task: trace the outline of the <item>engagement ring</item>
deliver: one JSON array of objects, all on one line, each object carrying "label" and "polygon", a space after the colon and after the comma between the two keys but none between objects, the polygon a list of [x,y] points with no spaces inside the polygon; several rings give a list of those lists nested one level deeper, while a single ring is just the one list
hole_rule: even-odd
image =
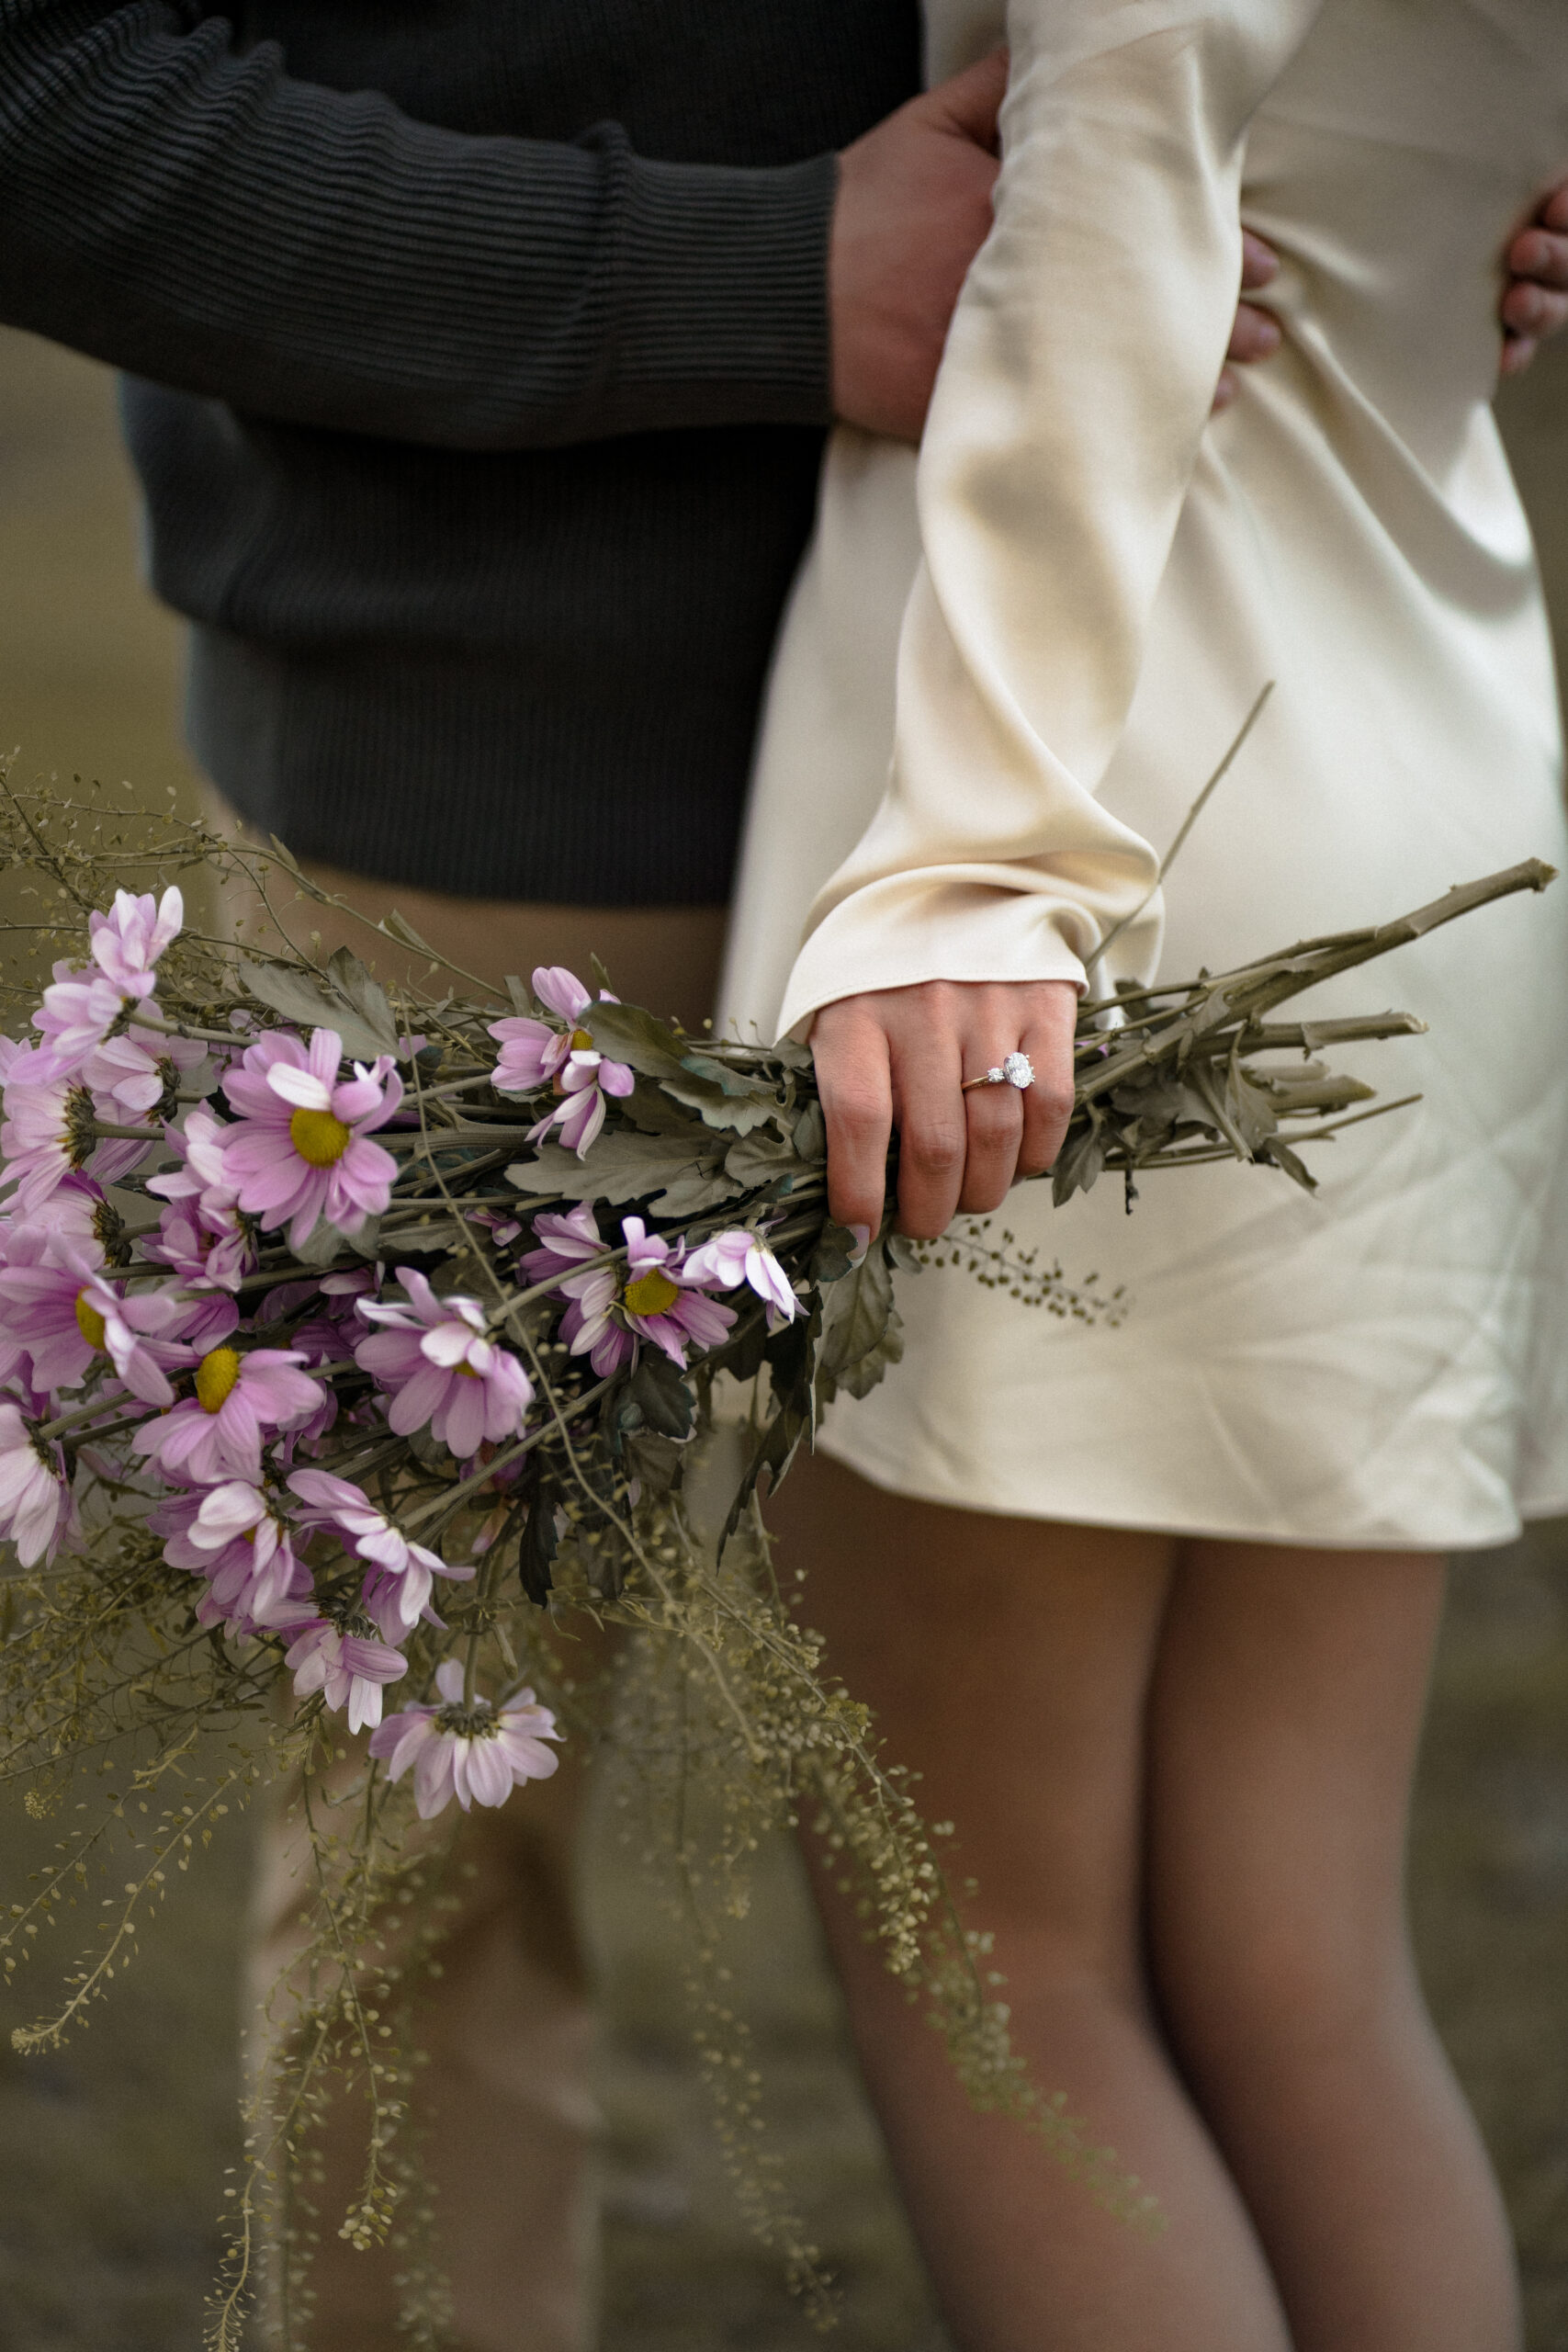
[{"label": "engagement ring", "polygon": [[1035,1076],[1030,1057],[1020,1050],[1009,1054],[999,1066],[993,1066],[984,1076],[963,1082],[960,1091],[968,1091],[976,1088],[1007,1084],[1022,1091],[1033,1084]]}]

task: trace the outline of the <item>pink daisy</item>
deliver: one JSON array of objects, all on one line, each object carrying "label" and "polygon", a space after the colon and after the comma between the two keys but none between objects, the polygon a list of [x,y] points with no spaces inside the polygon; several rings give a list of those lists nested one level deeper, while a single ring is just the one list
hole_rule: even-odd
[{"label": "pink daisy", "polygon": [[362,1595],[367,1612],[386,1640],[402,1640],[429,1609],[434,1577],[467,1582],[476,1575],[472,1566],[449,1566],[436,1553],[410,1540],[355,1485],[323,1471],[306,1469],[292,1473],[287,1484],[307,1507],[301,1517],[302,1525],[333,1528],[349,1551],[369,1565]]},{"label": "pink daisy", "polygon": [[625,1328],[610,1319],[619,1281],[614,1266],[591,1267],[588,1271],[574,1271],[583,1261],[603,1256],[606,1248],[591,1206],[583,1202],[567,1213],[542,1212],[533,1222],[536,1233],[544,1237],[543,1246],[525,1253],[522,1263],[532,1283],[541,1283],[561,1275],[555,1287],[567,1303],[559,1334],[572,1353],[588,1353],[592,1368],[604,1377],[619,1367],[632,1354],[633,1341]]},{"label": "pink daisy", "polygon": [[272,1622],[283,1606],[310,1600],[310,1577],[292,1553],[288,1532],[258,1489],[242,1481],[230,1482],[175,1498],[151,1515],[154,1531],[166,1536],[164,1555],[168,1564],[205,1577],[209,1588],[196,1610],[202,1624],[223,1623],[239,1637]]},{"label": "pink daisy", "polygon": [[[502,1094],[527,1094],[548,1083],[560,1100],[528,1136],[536,1143],[558,1125],[562,1143],[583,1158],[604,1125],[606,1096],[625,1097],[634,1090],[634,1072],[626,1066],[605,1057],[595,1048],[591,1034],[577,1024],[592,1000],[586,988],[565,967],[537,967],[532,976],[535,997],[567,1024],[563,1030],[532,1018],[509,1018],[490,1025],[489,1034],[502,1046],[492,1081]],[[617,1001],[604,990],[600,1001]]]},{"label": "pink daisy", "polygon": [[434,1675],[441,1703],[407,1709],[387,1719],[371,1736],[370,1754],[389,1760],[389,1777],[395,1781],[413,1765],[417,1810],[423,1819],[434,1818],[454,1796],[466,1812],[475,1803],[499,1807],[516,1784],[555,1773],[559,1758],[544,1742],[559,1738],[553,1712],[537,1704],[532,1688],[523,1688],[499,1708],[477,1696],[471,1707],[464,1706],[464,1668],[450,1658],[438,1667]]},{"label": "pink daisy", "polygon": [[312,1418],[321,1405],[319,1384],[298,1368],[301,1358],[290,1351],[257,1349],[243,1354],[224,1344],[207,1352],[196,1368],[196,1394],[135,1431],[130,1440],[132,1449],[154,1461],[165,1475],[207,1486],[235,1479],[259,1485],[264,1430],[296,1426]]},{"label": "pink daisy", "polygon": [[63,1075],[74,1072],[101,1044],[128,1006],[146,1001],[155,986],[154,966],[183,923],[183,898],[177,888],[169,888],[156,907],[151,895],[118,892],[109,915],[95,911],[89,918],[90,950],[97,970],[58,963],[34,1021]]},{"label": "pink daisy", "polygon": [[174,1035],[163,1039],[163,1052],[154,1055],[142,1035],[125,1034],[110,1038],[89,1052],[81,1066],[80,1076],[92,1092],[97,1115],[110,1124],[146,1124],[183,1079],[197,1071],[208,1057],[203,1045]]},{"label": "pink daisy", "polygon": [[285,1604],[275,1620],[291,1634],[284,1663],[294,1675],[295,1694],[301,1699],[320,1690],[329,1710],[335,1713],[346,1708],[349,1731],[355,1732],[381,1724],[383,1686],[407,1673],[407,1662],[395,1648],[371,1636],[346,1632],[315,1612],[309,1603]]},{"label": "pink daisy", "polygon": [[572,1298],[561,1325],[561,1336],[573,1354],[586,1353],[602,1375],[615,1370],[630,1355],[633,1334],[652,1341],[678,1366],[684,1368],[688,1345],[705,1351],[721,1343],[736,1319],[734,1311],[705,1294],[717,1285],[712,1273],[682,1263],[682,1247],[649,1231],[635,1215],[621,1221],[628,1258],[624,1281],[608,1268],[576,1276],[560,1286]]},{"label": "pink daisy", "polygon": [[710,1280],[715,1288],[734,1289],[745,1284],[765,1302],[770,1332],[793,1320],[799,1306],[787,1274],[761,1233],[736,1227],[715,1236],[687,1255],[682,1269],[686,1280]]},{"label": "pink daisy", "polygon": [[355,1361],[395,1394],[387,1419],[396,1432],[406,1435],[427,1424],[459,1460],[468,1460],[484,1441],[497,1442],[520,1431],[534,1390],[518,1359],[488,1337],[484,1311],[477,1300],[457,1295],[436,1297],[423,1274],[403,1267],[396,1274],[411,1303],[365,1303],[358,1311],[368,1320],[390,1327],[362,1341],[355,1351]]},{"label": "pink daisy", "polygon": [[16,1402],[0,1399],[0,1537],[14,1542],[21,1566],[28,1568],[55,1549],[71,1518],[72,1498],[59,1447],[48,1448],[34,1437]]},{"label": "pink daisy", "polygon": [[269,1230],[289,1222],[289,1244],[301,1250],[321,1218],[350,1238],[387,1205],[398,1166],[391,1155],[367,1138],[396,1113],[402,1097],[391,1056],[380,1056],[372,1067],[355,1063],[354,1079],[340,1081],[341,1040],[331,1029],[316,1029],[308,1049],[287,1033],[269,1033],[244,1052],[242,1067],[223,1080],[224,1092],[241,1116],[223,1136],[223,1162],[242,1208],[258,1216]]},{"label": "pink daisy", "polygon": [[[167,1288],[130,1295],[101,1278],[101,1250],[85,1249],[62,1233],[23,1228],[10,1237],[5,1268],[0,1270],[0,1361],[19,1346],[31,1360],[33,1385],[51,1391],[76,1386],[98,1355],[107,1355],[117,1375],[136,1396],[150,1405],[168,1406],[175,1398],[166,1373],[196,1361],[188,1332],[194,1319],[190,1304]],[[225,1301],[231,1327],[235,1319],[231,1303]]]}]

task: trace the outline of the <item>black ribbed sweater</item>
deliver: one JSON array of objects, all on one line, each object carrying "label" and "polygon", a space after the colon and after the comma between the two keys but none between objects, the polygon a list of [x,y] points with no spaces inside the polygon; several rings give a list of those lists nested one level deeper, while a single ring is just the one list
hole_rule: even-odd
[{"label": "black ribbed sweater", "polygon": [[809,527],[828,396],[827,241],[836,150],[906,98],[919,79],[914,0],[257,0],[216,10],[193,0],[0,0],[0,316],[126,368],[125,424],[147,494],[153,584],[195,623],[189,718],[197,753],[241,811],[303,853],[387,877],[470,894],[615,904],[714,902],[727,892],[759,695],[784,596]]}]

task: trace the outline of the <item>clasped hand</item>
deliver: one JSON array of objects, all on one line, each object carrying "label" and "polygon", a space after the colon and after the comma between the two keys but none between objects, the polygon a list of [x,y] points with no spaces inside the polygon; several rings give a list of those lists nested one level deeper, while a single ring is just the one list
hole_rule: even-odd
[{"label": "clasped hand", "polygon": [[[878,1230],[883,1216],[887,1152],[895,1125],[899,1136],[897,1225],[917,1238],[940,1236],[956,1213],[985,1213],[999,1205],[1012,1182],[1050,1169],[1060,1147],[1073,1106],[1073,1049],[1079,995],[1070,981],[1029,983],[964,983],[939,981],[855,996],[825,1005],[816,1018],[811,1041],[828,1134],[829,1205],[838,1223]],[[1030,1058],[1036,1077],[1026,1090],[1005,1084],[964,1088],[1019,1049]]]}]

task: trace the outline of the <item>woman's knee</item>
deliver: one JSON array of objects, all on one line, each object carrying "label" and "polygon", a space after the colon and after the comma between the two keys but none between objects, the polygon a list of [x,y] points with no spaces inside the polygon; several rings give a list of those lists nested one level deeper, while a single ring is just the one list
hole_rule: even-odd
[{"label": "woman's knee", "polygon": [[1269,1906],[1239,1906],[1214,1918],[1172,1922],[1168,1909],[1151,1921],[1147,1955],[1154,1996],[1173,2043],[1186,2064],[1207,2079],[1238,2073],[1258,2083],[1277,2082],[1287,2074],[1367,2065],[1420,2004],[1406,1939],[1397,1920],[1359,1918],[1303,1910],[1287,1903]]}]

